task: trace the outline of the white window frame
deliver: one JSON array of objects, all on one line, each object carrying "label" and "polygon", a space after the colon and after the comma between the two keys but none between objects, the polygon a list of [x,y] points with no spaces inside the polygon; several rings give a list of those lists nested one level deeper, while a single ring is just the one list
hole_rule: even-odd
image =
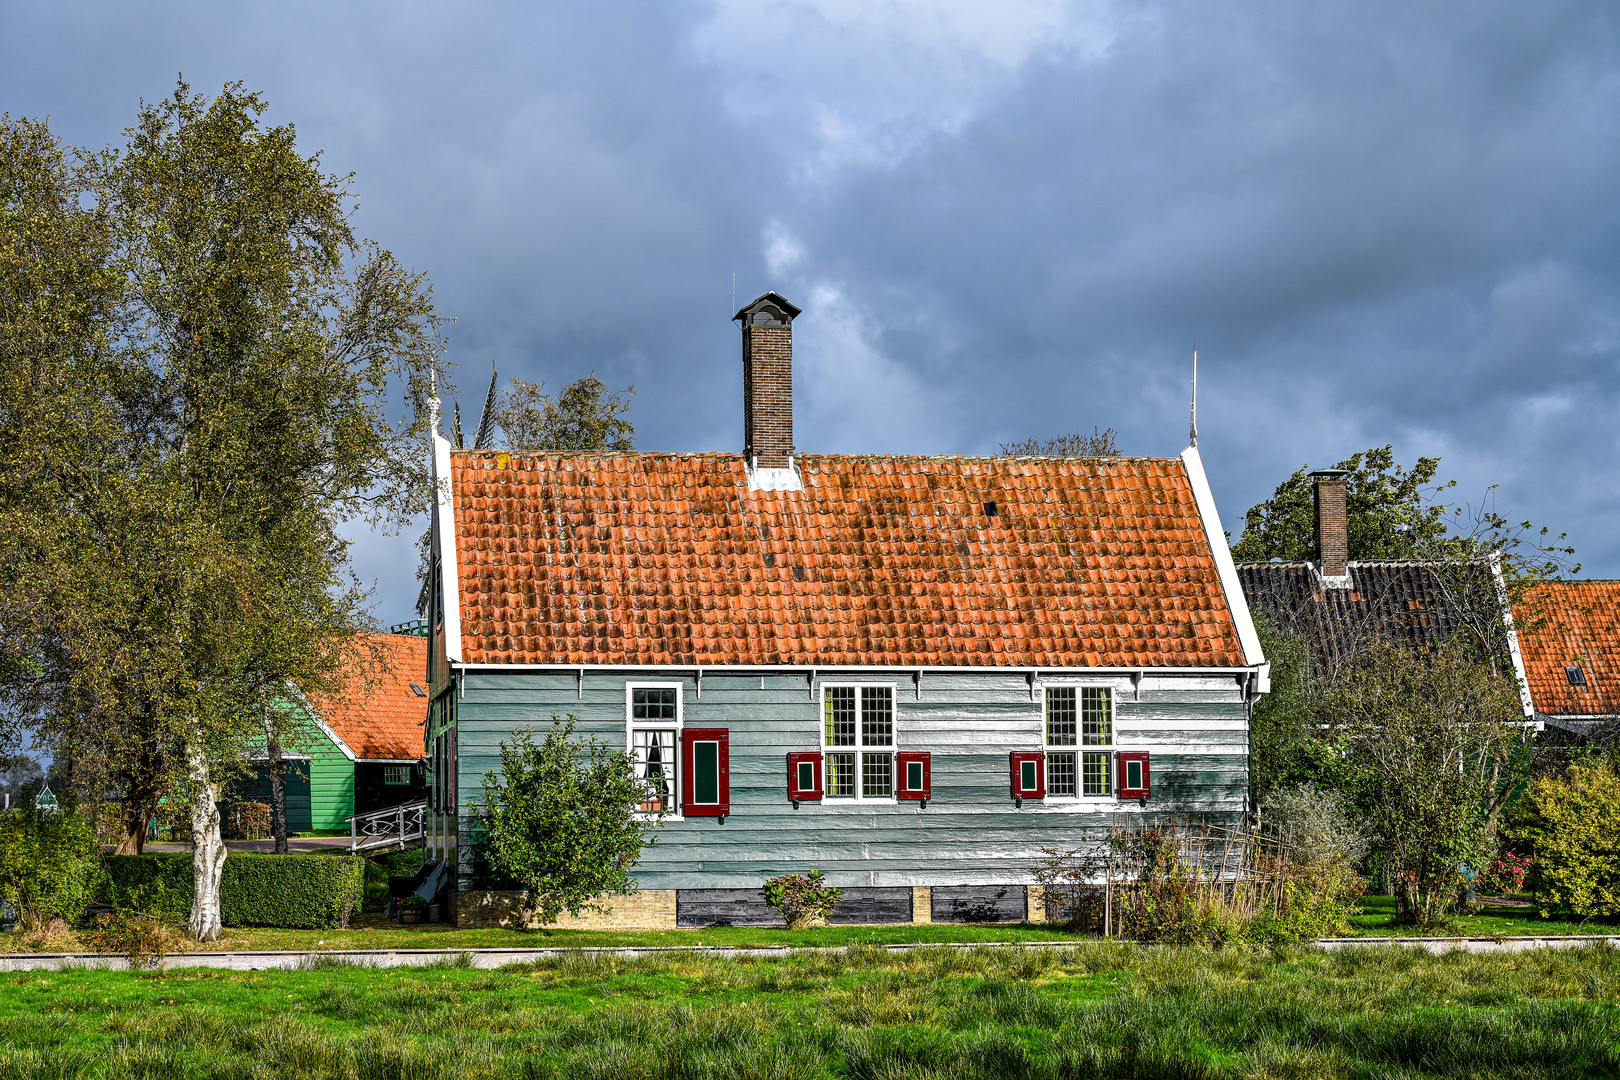
[{"label": "white window frame", "polygon": [[[674,782],[671,793],[671,809],[662,816],[663,821],[683,820],[681,809],[686,779],[681,766],[682,752],[682,735],[684,728],[684,683],[678,680],[626,682],[625,691],[625,725],[627,754],[635,761],[636,750],[634,736],[637,729],[670,730],[669,721],[661,721],[654,723],[636,721],[634,717],[634,694],[636,690],[675,690],[676,712],[673,727],[675,734],[671,764],[674,769]],[[635,815],[637,820],[652,820],[658,817],[657,813],[638,810]]]},{"label": "white window frame", "polygon": [[[1046,800],[1067,803],[1114,801],[1117,797],[1117,781],[1113,774],[1118,750],[1117,707],[1118,687],[1106,682],[1070,680],[1043,681],[1040,690],[1040,718],[1043,746],[1046,756]],[[1054,689],[1073,689],[1076,695],[1075,742],[1071,744],[1058,744],[1050,742],[1049,707],[1048,692]],[[1084,739],[1084,715],[1083,692],[1088,689],[1108,691],[1109,711],[1109,741],[1105,744],[1085,744]],[[1084,755],[1088,753],[1102,753],[1107,755],[1106,769],[1110,788],[1106,794],[1085,794]],[[1052,753],[1074,753],[1074,793],[1070,795],[1055,795],[1052,790],[1052,770],[1051,757]]]},{"label": "white window frame", "polygon": [[[822,757],[823,805],[898,804],[898,756],[900,752],[899,693],[897,683],[881,680],[842,680],[821,684],[817,720]],[[856,692],[856,743],[849,745],[828,745],[826,723],[827,691],[835,688],[854,688]],[[867,746],[864,742],[860,719],[864,694],[866,689],[887,689],[890,695],[891,707],[891,740],[887,746]],[[886,796],[867,796],[863,794],[863,754],[887,752],[890,759],[890,794]],[[849,753],[855,755],[854,795],[836,795],[831,794],[832,776],[827,755]]]}]

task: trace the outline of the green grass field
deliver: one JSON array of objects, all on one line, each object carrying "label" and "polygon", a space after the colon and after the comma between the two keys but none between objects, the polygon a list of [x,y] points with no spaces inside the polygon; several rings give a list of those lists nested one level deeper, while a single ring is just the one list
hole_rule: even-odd
[{"label": "green grass field", "polygon": [[868,948],[848,953],[732,960],[683,954],[631,961],[582,958],[490,971],[463,968],[373,969],[328,965],[308,971],[247,973],[189,970],[149,973],[79,971],[0,975],[0,1075],[9,1078],[396,1078],[404,1080],[711,1078],[923,1080],[927,1078],[1252,1077],[1342,1078],[1615,1076],[1620,1071],[1620,951],[1600,948],[1436,957],[1402,948],[1222,954],[1097,942],[1072,951],[924,950],[902,956]]},{"label": "green grass field", "polygon": [[947,925],[833,926],[791,931],[781,928],[723,928],[641,931],[458,929],[448,924],[388,925],[339,930],[227,929],[225,939],[204,947],[213,950],[283,950],[529,948],[608,946],[668,946],[688,948],[703,946],[758,948],[778,946],[838,946],[872,944],[1019,941],[1040,942],[1073,941],[1076,937],[1056,927],[1020,925]]},{"label": "green grass field", "polygon": [[1620,926],[1611,920],[1589,919],[1556,914],[1543,920],[1533,908],[1484,905],[1477,914],[1456,916],[1445,928],[1422,931],[1395,923],[1396,906],[1393,897],[1369,896],[1361,898],[1362,912],[1350,920],[1354,936],[1459,936],[1480,937],[1588,934],[1599,935],[1620,933]]}]

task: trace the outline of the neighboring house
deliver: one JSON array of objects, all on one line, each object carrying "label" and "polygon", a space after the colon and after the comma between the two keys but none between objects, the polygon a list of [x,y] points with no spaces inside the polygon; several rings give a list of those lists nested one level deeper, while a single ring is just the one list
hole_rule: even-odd
[{"label": "neighboring house", "polygon": [[[296,693],[290,703],[303,721],[284,749],[289,833],[350,832],[350,816],[423,799],[427,793],[426,772],[422,761],[423,725],[426,713],[427,640],[418,634],[367,634],[357,661],[346,674],[342,693],[310,701]],[[267,767],[260,766],[243,792],[247,797],[268,803],[271,796]]]},{"label": "neighboring house", "polygon": [[1068,849],[1103,839],[1116,819],[1177,811],[1236,826],[1248,812],[1247,715],[1267,675],[1195,446],[1178,457],[1100,460],[796,454],[792,443],[791,304],[772,292],[743,308],[744,453],[465,453],[436,438],[434,465],[443,492],[432,525],[429,752],[434,774],[429,854],[456,867],[456,922],[470,926],[511,919],[514,908],[482,860],[477,813],[483,778],[514,731],[576,715],[580,733],[628,750],[648,785],[647,809],[670,812],[634,873],[641,890],[598,924],[660,926],[771,922],[758,890],[768,876],[819,869],[846,894],[838,922],[1022,919],[1040,907],[1027,888],[1043,848]]},{"label": "neighboring house", "polygon": [[1547,582],[1530,589],[1515,608],[1530,693],[1537,720],[1550,727],[1584,737],[1620,719],[1620,580]]},{"label": "neighboring house", "polygon": [[1533,717],[1518,636],[1497,565],[1405,560],[1352,561],[1348,559],[1347,473],[1340,469],[1314,472],[1316,511],[1315,546],[1320,561],[1241,563],[1235,567],[1250,609],[1269,618],[1281,628],[1306,638],[1330,670],[1374,639],[1405,641],[1424,649],[1460,637],[1477,645],[1518,682],[1526,719]]}]

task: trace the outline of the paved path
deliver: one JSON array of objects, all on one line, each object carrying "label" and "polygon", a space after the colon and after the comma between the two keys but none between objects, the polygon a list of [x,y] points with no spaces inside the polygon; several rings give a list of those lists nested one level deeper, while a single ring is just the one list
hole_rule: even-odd
[{"label": "paved path", "polygon": [[[752,948],[697,946],[627,946],[623,947],[565,947],[518,949],[465,948],[461,949],[191,952],[170,954],[164,961],[165,968],[207,968],[237,970],[292,970],[333,963],[375,967],[421,966],[455,962],[465,955],[471,967],[485,969],[571,957],[641,958],[669,954],[697,954],[702,956],[757,959],[819,953],[843,954],[850,946],[775,946]],[[1457,950],[1479,953],[1602,945],[1620,948],[1620,934],[1494,938],[1398,938],[1382,937],[1319,939],[1316,946],[1335,951],[1352,947],[1415,946],[1436,954]],[[124,970],[128,965],[122,957],[82,953],[0,954],[0,972],[46,970],[93,967]],[[929,948],[1067,949],[1084,948],[1097,943],[1095,939],[1069,942],[900,943],[876,946],[898,954]]]},{"label": "paved path", "polygon": [[[351,842],[351,836],[339,836],[289,838],[289,853],[309,853],[334,848],[349,849]],[[239,840],[225,841],[228,852],[270,852],[274,850],[274,841],[270,839],[258,840]],[[151,842],[144,846],[145,853],[191,852],[192,848],[189,843]]]}]

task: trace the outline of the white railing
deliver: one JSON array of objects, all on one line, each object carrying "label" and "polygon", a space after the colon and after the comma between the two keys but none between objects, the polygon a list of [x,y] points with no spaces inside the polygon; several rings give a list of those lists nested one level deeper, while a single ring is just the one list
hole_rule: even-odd
[{"label": "white railing", "polygon": [[351,825],[351,852],[357,852],[397,846],[403,849],[424,839],[427,802],[423,800],[356,815],[347,819]]}]

